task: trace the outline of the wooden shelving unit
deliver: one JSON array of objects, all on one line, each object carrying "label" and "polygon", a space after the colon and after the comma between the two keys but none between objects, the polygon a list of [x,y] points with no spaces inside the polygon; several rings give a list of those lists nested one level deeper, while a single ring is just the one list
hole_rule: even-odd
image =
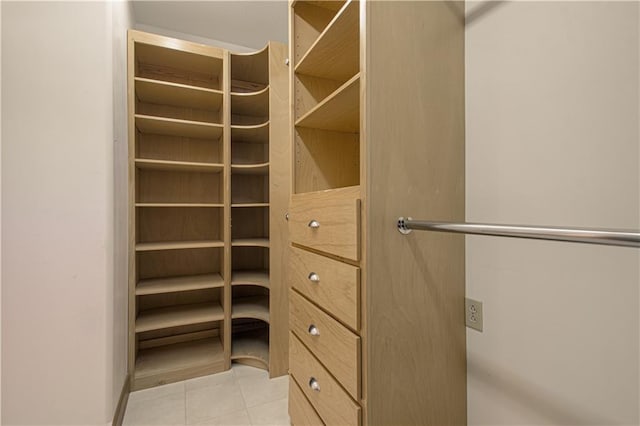
[{"label": "wooden shelving unit", "polygon": [[[395,424],[435,425],[466,424],[467,378],[464,319],[455,313],[464,310],[464,238],[420,234],[407,238],[396,238],[397,230],[382,225],[391,221],[394,211],[421,211],[423,215],[464,221],[464,140],[464,68],[465,49],[464,2],[432,1],[330,1],[296,0],[289,2],[291,125],[293,191],[289,209],[290,260],[288,280],[290,284],[290,384],[289,411],[292,424],[362,425]],[[314,219],[319,226],[309,227]]]},{"label": "wooden shelving unit", "polygon": [[274,247],[283,252],[287,236],[284,216],[288,203],[290,148],[287,143],[288,121],[288,86],[285,45],[273,43],[253,54],[234,54],[222,49],[131,30],[129,36],[129,162],[130,184],[129,364],[132,390],[140,389],[229,369],[232,361],[249,363],[269,370],[272,376],[285,375],[287,368],[287,296],[282,274],[284,259],[270,259],[269,250]]},{"label": "wooden shelving unit", "polygon": [[[285,304],[286,298],[285,286],[280,275],[281,268],[269,255],[274,244],[277,249],[283,248],[284,235],[273,231],[286,227],[282,217],[275,216],[285,208],[288,196],[284,191],[274,191],[274,183],[282,182],[282,173],[288,171],[287,160],[288,150],[281,149],[280,140],[286,140],[287,128],[282,126],[286,119],[286,105],[284,111],[276,109],[288,90],[285,61],[286,49],[282,45],[271,43],[262,50],[251,54],[230,54],[231,96],[231,185],[232,228],[231,283],[233,288],[231,304],[232,320],[254,319],[263,322],[263,331],[232,330],[232,360],[258,366],[269,370],[273,377],[286,372],[286,349],[276,346],[287,339],[285,330],[287,321]],[[269,332],[270,313],[275,312],[270,303],[276,304],[275,323]],[[276,336],[274,345],[269,339],[270,334]],[[283,167],[283,171],[275,171],[273,166]]]},{"label": "wooden shelving unit", "polygon": [[225,311],[223,306],[225,286],[225,251],[230,246],[229,233],[223,226],[231,208],[223,202],[226,184],[225,139],[229,134],[225,110],[229,102],[224,89],[227,80],[225,52],[220,49],[130,30],[129,37],[129,53],[130,175],[133,179],[130,188],[130,255],[129,364],[133,390],[225,370],[225,346],[230,347],[224,336]]}]

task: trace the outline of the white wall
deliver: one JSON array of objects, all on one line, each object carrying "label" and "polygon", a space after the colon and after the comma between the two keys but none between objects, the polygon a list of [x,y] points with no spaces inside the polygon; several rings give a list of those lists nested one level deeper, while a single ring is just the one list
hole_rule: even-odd
[{"label": "white wall", "polygon": [[124,379],[125,359],[123,332],[126,319],[121,302],[123,289],[120,281],[114,283],[114,139],[118,150],[123,131],[114,115],[115,85],[122,85],[121,79],[114,82],[114,67],[122,66],[120,53],[114,52],[114,27],[125,25],[127,6],[102,2],[3,2],[2,19],[2,185],[2,229],[2,263],[2,424],[96,425],[109,423]]},{"label": "white wall", "polygon": [[131,3],[127,1],[112,2],[113,54],[113,127],[114,213],[114,273],[112,306],[113,312],[112,345],[112,362],[111,399],[110,403],[111,413],[115,412],[127,374],[128,314],[128,154],[127,87],[127,30],[133,27],[133,12]]},{"label": "white wall", "polygon": [[[506,3],[468,2],[467,11],[466,50],[467,154],[467,221],[483,222],[640,229],[638,66],[638,2],[596,2],[528,2]],[[571,424],[639,424],[639,295],[640,263],[637,250],[633,249],[484,237],[467,237],[467,296],[484,301],[484,333],[468,330],[468,424]]]}]

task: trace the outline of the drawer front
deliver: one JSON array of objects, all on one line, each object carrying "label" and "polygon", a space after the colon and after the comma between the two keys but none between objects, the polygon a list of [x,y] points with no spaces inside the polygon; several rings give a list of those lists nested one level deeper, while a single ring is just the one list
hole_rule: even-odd
[{"label": "drawer front", "polygon": [[290,238],[292,242],[321,251],[352,260],[359,260],[360,252],[359,246],[360,216],[360,204],[358,199],[337,197],[327,197],[323,198],[294,198],[291,203],[289,214],[289,222]]},{"label": "drawer front", "polygon": [[298,384],[321,418],[328,425],[352,425],[356,426],[360,424],[360,407],[327,371],[314,357],[295,336],[290,335],[290,373]]},{"label": "drawer front", "polygon": [[356,401],[360,396],[360,338],[355,334],[342,325],[294,291],[290,290],[290,329],[311,351],[324,365],[351,395]]},{"label": "drawer front", "polygon": [[290,271],[289,278],[291,286],[353,329],[357,331],[360,325],[360,269],[356,267],[297,248],[292,246],[290,256]]},{"label": "drawer front", "polygon": [[290,375],[289,380],[289,413],[292,425],[297,426],[323,426],[324,424],[314,409],[307,400],[302,391],[294,379]]}]

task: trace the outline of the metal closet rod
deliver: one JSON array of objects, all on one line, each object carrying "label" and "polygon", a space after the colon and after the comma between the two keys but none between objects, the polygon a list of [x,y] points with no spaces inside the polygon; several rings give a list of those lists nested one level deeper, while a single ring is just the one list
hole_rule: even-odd
[{"label": "metal closet rod", "polygon": [[585,229],[543,226],[531,226],[471,223],[463,223],[432,221],[415,220],[410,217],[406,218],[400,217],[397,222],[397,229],[404,234],[408,234],[413,230],[424,230],[479,235],[497,236],[556,241],[640,248],[640,232],[633,230]]}]

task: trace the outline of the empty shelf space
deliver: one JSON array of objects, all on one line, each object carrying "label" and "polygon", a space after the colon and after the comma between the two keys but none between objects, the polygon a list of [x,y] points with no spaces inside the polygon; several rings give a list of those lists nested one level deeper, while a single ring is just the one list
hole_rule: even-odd
[{"label": "empty shelf space", "polygon": [[135,43],[136,77],[158,80],[211,89],[221,89],[221,84],[223,73],[223,51],[218,49],[219,57],[203,55],[186,51],[179,48],[171,48],[143,43]]},{"label": "empty shelf space", "polygon": [[232,286],[241,285],[254,285],[269,288],[269,270],[248,270],[246,271],[233,271],[232,273],[231,282]]},{"label": "empty shelf space", "polygon": [[264,368],[268,370],[269,360],[269,332],[267,328],[260,330],[250,331],[234,334],[232,337],[232,342],[231,359],[236,360],[249,359],[257,361],[263,364]]},{"label": "empty shelf space", "polygon": [[195,121],[185,120],[151,116],[139,114],[135,114],[135,123],[138,130],[143,133],[186,137],[190,138],[213,139],[218,139],[222,134],[224,125],[218,124]]},{"label": "empty shelf space", "polygon": [[221,241],[210,240],[206,241],[185,241],[163,242],[152,242],[136,243],[136,252],[145,251],[168,250],[184,249],[205,248],[224,247],[224,243]]},{"label": "empty shelf space", "polygon": [[250,53],[230,54],[231,70],[231,80],[232,90],[243,82],[258,85],[266,86],[269,82],[269,47],[268,45],[259,51]]},{"label": "empty shelf space", "polygon": [[346,3],[296,65],[295,72],[330,79],[344,81],[358,72],[359,68],[359,1],[351,0]]},{"label": "empty shelf space", "polygon": [[254,164],[232,164],[231,168],[233,173],[238,174],[268,174],[269,170],[269,164],[267,161],[266,163]]},{"label": "empty shelf space", "polygon": [[231,137],[232,143],[238,141],[250,143],[269,143],[269,123],[267,122],[257,125],[231,125]]},{"label": "empty shelf space", "polygon": [[135,323],[135,331],[136,333],[186,325],[203,323],[207,322],[220,321],[224,319],[224,314],[222,308],[218,302],[209,302],[194,304],[182,305],[146,310],[139,313]]},{"label": "empty shelf space", "polygon": [[219,203],[136,203],[134,207],[147,208],[173,208],[177,207],[182,208],[223,208],[225,204]]},{"label": "empty shelf space", "polygon": [[187,291],[211,288],[218,288],[224,286],[224,281],[219,274],[206,274],[204,275],[183,276],[177,277],[161,278],[142,280],[138,282],[135,292],[138,296],[143,295],[167,293],[182,291]]},{"label": "empty shelf space", "polygon": [[135,159],[135,164],[138,169],[159,170],[188,171],[209,172],[213,173],[222,171],[224,167],[223,164],[213,163],[188,162],[182,161],[152,160],[154,159]]},{"label": "empty shelf space", "polygon": [[247,318],[257,319],[269,323],[269,298],[268,294],[263,296],[255,296],[236,298],[232,299],[232,319]]},{"label": "empty shelf space", "polygon": [[223,92],[218,90],[202,88],[188,85],[136,77],[135,80],[135,90],[137,98],[143,102],[155,104],[162,104],[206,110],[218,111],[222,105],[223,97]]},{"label": "empty shelf space", "polygon": [[234,203],[230,205],[233,208],[258,208],[269,207],[269,203]]},{"label": "empty shelf space", "polygon": [[[166,383],[166,376],[177,376],[175,380],[181,380],[189,377],[191,371],[209,374],[224,370],[224,354],[223,347],[218,337],[214,337],[139,350],[136,359],[134,378],[136,382],[136,388],[141,388]],[[159,383],[154,383],[155,377]],[[185,376],[180,376],[181,372]]]},{"label": "empty shelf space", "polygon": [[303,127],[344,132],[355,133],[359,132],[360,111],[359,106],[359,74],[358,74],[345,83],[334,92],[294,123],[298,127]]},{"label": "empty shelf space", "polygon": [[232,239],[232,247],[262,247],[269,248],[269,238],[241,238],[239,239]]},{"label": "empty shelf space", "polygon": [[245,93],[231,92],[231,113],[234,115],[250,116],[259,117],[264,117],[263,121],[269,116],[269,88],[267,87],[258,92],[250,93]]}]

